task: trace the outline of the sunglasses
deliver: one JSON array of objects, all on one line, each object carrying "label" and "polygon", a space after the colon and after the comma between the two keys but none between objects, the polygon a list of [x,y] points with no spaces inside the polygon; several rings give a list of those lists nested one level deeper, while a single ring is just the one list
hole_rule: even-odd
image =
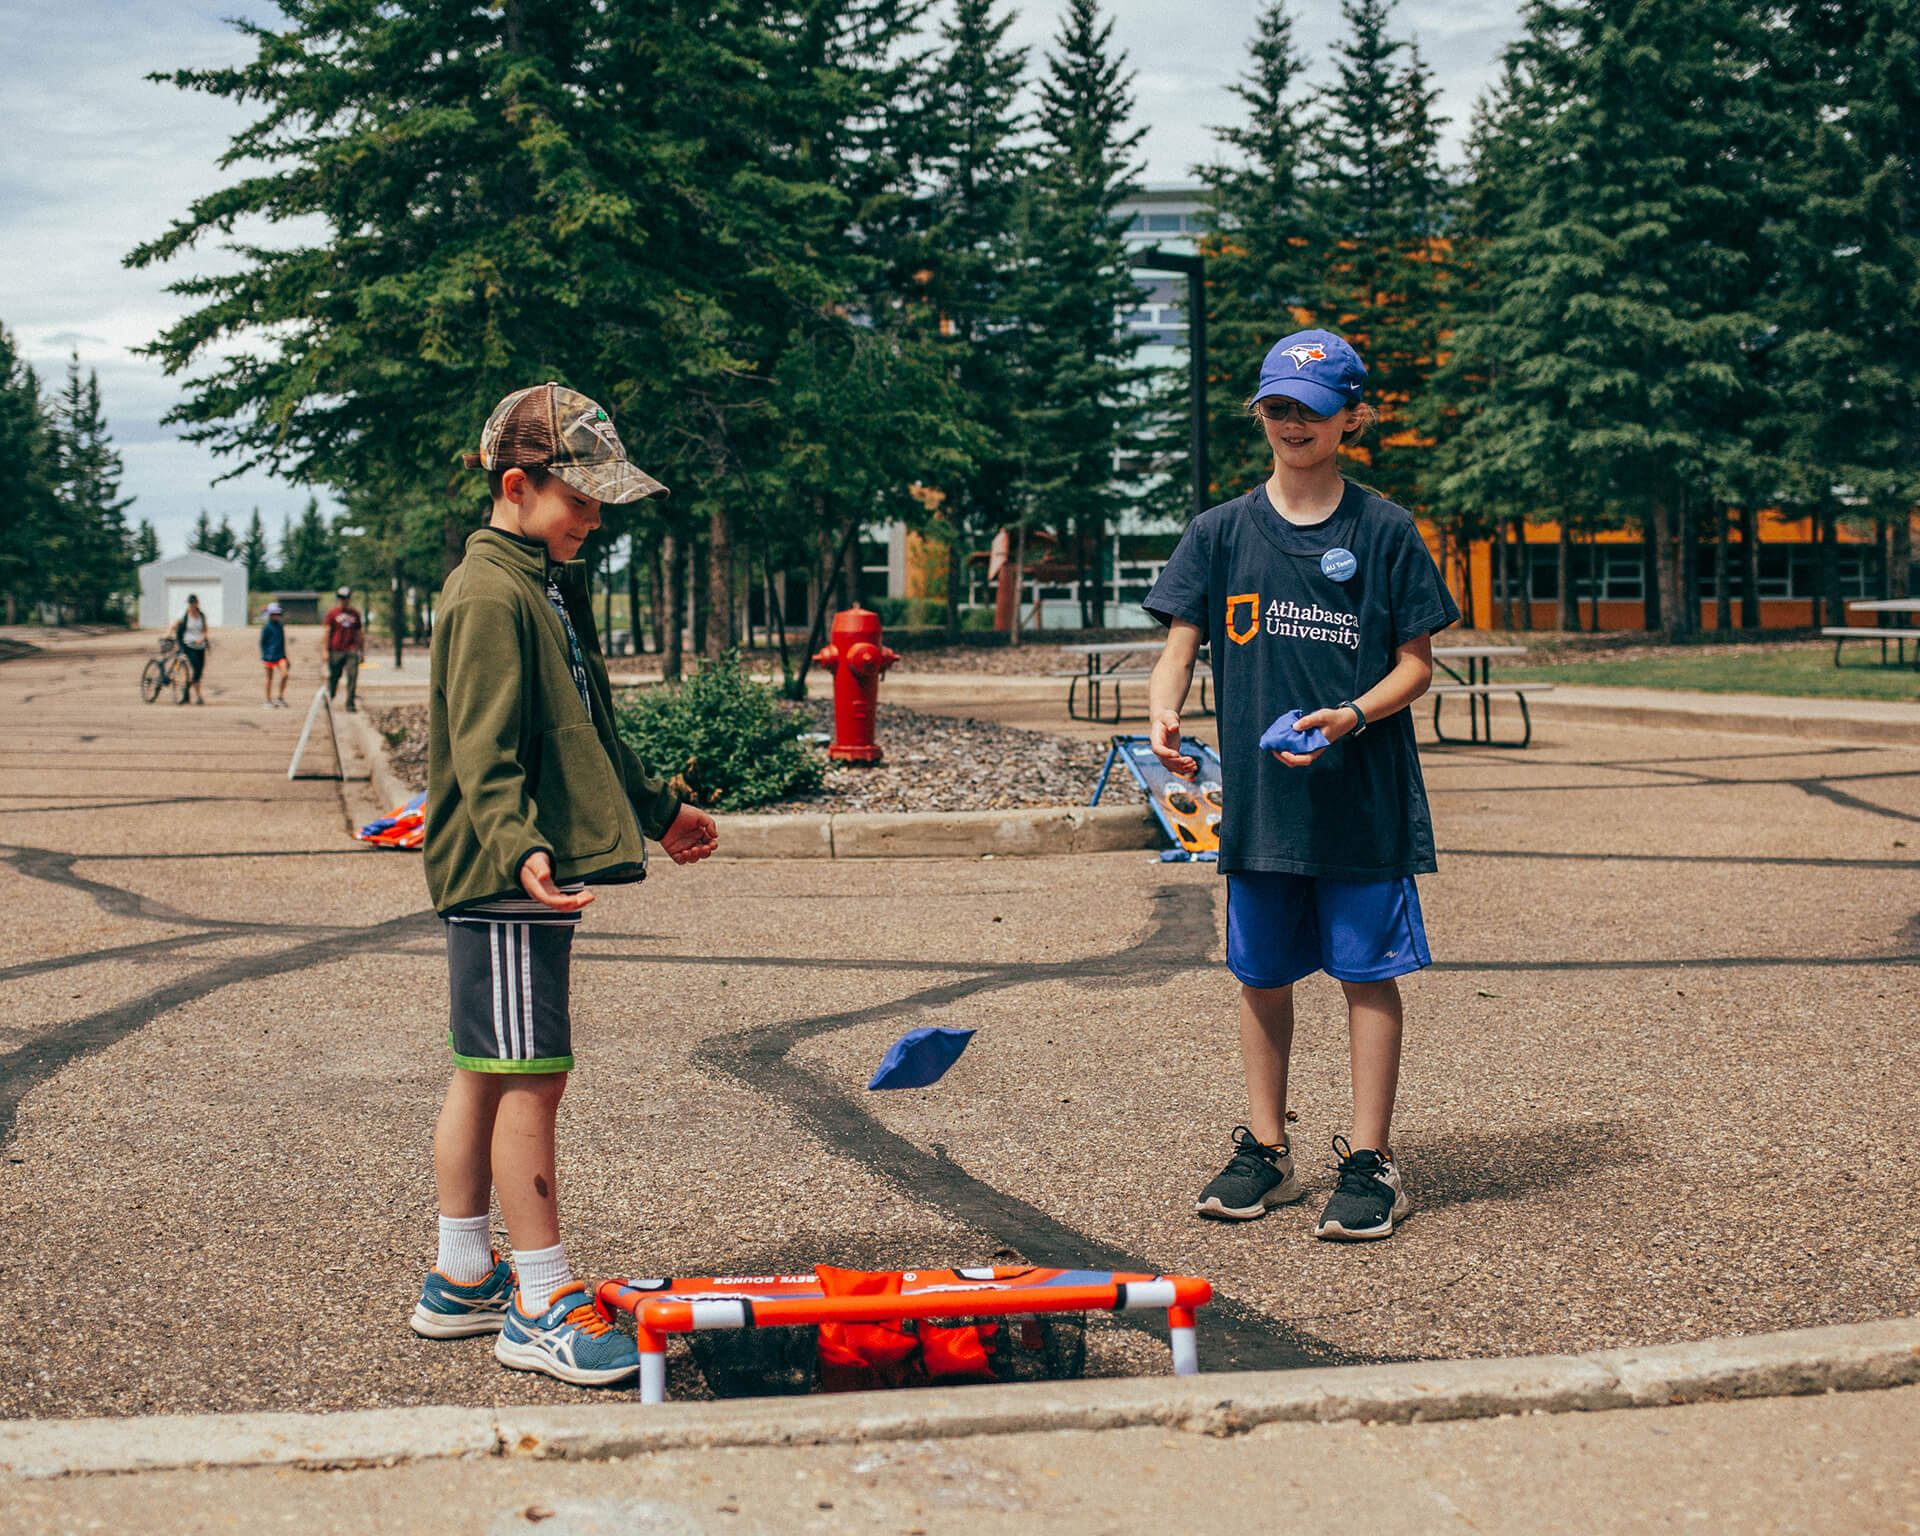
[{"label": "sunglasses", "polygon": [[1329,420],[1331,416],[1312,411],[1296,400],[1264,401],[1256,406],[1256,414],[1269,422],[1283,423],[1296,418],[1305,424],[1318,424]]}]

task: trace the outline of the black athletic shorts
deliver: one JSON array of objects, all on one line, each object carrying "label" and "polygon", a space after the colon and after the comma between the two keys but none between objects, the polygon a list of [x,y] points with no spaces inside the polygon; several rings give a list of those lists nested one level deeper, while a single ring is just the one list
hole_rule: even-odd
[{"label": "black athletic shorts", "polygon": [[456,919],[446,922],[451,1001],[449,1041],[457,1068],[494,1073],[560,1073],[572,1070],[569,1005],[570,950],[576,920],[519,922]]}]

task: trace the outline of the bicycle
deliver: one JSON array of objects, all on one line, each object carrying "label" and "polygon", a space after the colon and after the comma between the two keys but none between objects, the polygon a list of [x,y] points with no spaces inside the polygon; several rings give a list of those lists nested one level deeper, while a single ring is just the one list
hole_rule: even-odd
[{"label": "bicycle", "polygon": [[142,671],[140,683],[142,698],[147,703],[153,703],[165,689],[171,687],[177,698],[184,698],[191,679],[191,668],[172,636],[162,637],[158,656],[148,659]]}]

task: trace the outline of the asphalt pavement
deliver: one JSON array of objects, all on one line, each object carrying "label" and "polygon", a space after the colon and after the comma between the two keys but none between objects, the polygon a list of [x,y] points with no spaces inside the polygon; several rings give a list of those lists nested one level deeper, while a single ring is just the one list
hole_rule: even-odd
[{"label": "asphalt pavement", "polygon": [[[1221,1295],[1201,1321],[1205,1369],[1576,1350],[1900,1316],[1920,1300],[1920,1249],[1905,1211],[1920,1160],[1911,1022],[1920,1010],[1920,749],[1580,725],[1542,725],[1530,751],[1428,750],[1442,871],[1421,884],[1436,966],[1406,983],[1409,1029],[1397,1139],[1416,1213],[1390,1243],[1338,1248],[1309,1238],[1347,1110],[1344,1030],[1332,984],[1302,985],[1295,1082],[1307,1201],[1242,1227],[1197,1223],[1189,1211],[1242,1112],[1219,877],[1133,851],[1060,858],[709,863],[601,894],[578,937],[574,1008],[579,1062],[561,1118],[562,1202],[570,1250],[583,1274],[764,1273],[828,1262],[865,1268],[988,1262],[995,1254],[1207,1275]],[[404,1326],[432,1245],[431,1126],[446,1079],[444,957],[415,856],[355,845],[340,784],[285,777],[302,712],[262,710],[249,634],[218,635],[203,707],[138,702],[142,637],[78,640],[0,666],[0,885],[11,909],[0,1029],[1,1417],[581,1401],[586,1393],[496,1368],[484,1341],[427,1343]],[[933,1090],[870,1096],[863,1086],[888,1039],[929,1022],[979,1027],[967,1056]],[[1116,1376],[1166,1370],[1164,1334],[1105,1321],[1090,1334],[1090,1370]],[[291,700],[313,693],[317,664],[298,648]],[[676,1351],[669,1390],[698,1396],[697,1375]]]}]

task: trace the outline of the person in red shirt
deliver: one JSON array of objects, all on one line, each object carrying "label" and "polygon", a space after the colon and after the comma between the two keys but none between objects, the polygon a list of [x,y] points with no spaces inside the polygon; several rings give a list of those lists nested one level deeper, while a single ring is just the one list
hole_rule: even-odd
[{"label": "person in red shirt", "polygon": [[337,590],[337,604],[326,613],[324,620],[329,699],[333,698],[344,673],[347,691],[345,708],[349,712],[357,712],[356,695],[357,675],[365,643],[364,623],[360,612],[351,605],[351,587],[343,586]]}]

